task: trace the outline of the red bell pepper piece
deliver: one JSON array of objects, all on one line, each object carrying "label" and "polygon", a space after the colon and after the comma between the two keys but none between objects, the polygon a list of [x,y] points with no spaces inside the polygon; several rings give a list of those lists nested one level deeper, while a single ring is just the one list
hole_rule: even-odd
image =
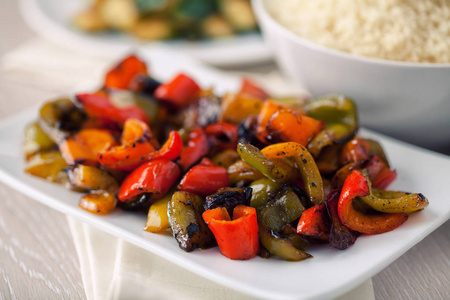
[{"label": "red bell pepper piece", "polygon": [[146,74],[148,73],[146,64],[137,57],[135,55],[131,55],[123,60],[106,74],[104,84],[104,86],[108,88],[127,89],[130,83],[135,76],[139,74]]},{"label": "red bell pepper piece", "polygon": [[120,126],[115,122],[107,118],[101,117],[90,117],[82,124],[82,129],[102,129],[107,130],[115,134],[119,134],[122,130]]},{"label": "red bell pepper piece", "polygon": [[98,155],[98,161],[103,165],[114,170],[130,171],[142,164],[148,161],[158,159],[175,160],[179,155],[182,148],[182,140],[180,135],[176,131],[172,131],[169,135],[169,137],[165,144],[157,152],[151,142],[152,136],[150,129],[147,124],[135,119],[129,119],[125,124],[121,139],[122,141],[122,145],[114,147],[103,152]]},{"label": "red bell pepper piece", "polygon": [[221,253],[228,258],[235,260],[245,260],[255,257],[259,251],[259,239],[257,217],[255,208],[242,205],[235,207],[233,213],[233,221],[230,217],[226,208],[220,207],[205,211],[202,216],[204,220],[214,235],[218,244]]},{"label": "red bell pepper piece", "polygon": [[207,136],[202,128],[198,128],[189,134],[189,140],[186,147],[181,150],[179,163],[181,166],[183,171],[186,171],[209,152],[210,146]]},{"label": "red bell pepper piece", "polygon": [[325,204],[319,204],[311,207],[303,212],[298,223],[297,229],[297,233],[307,236],[328,241],[329,237],[330,229],[330,225],[329,218]]},{"label": "red bell pepper piece", "polygon": [[174,160],[178,158],[181,152],[183,144],[182,139],[180,135],[177,131],[171,131],[167,140],[159,150],[155,153],[148,156],[149,159],[159,159]]},{"label": "red bell pepper piece", "polygon": [[250,98],[254,98],[264,100],[269,98],[269,94],[262,88],[257,84],[251,80],[247,78],[243,77],[241,88],[238,93],[239,94],[246,96]]},{"label": "red bell pepper piece", "polygon": [[374,177],[372,180],[373,186],[374,188],[381,189],[385,190],[396,178],[397,174],[395,170],[390,170],[388,167],[384,168],[376,175]]},{"label": "red bell pepper piece", "polygon": [[372,184],[372,187],[378,189],[385,189],[396,179],[397,175],[396,170],[390,170],[388,166],[381,160],[376,153],[367,163],[365,166],[369,174],[369,178]]},{"label": "red bell pepper piece", "polygon": [[183,178],[178,186],[178,189],[184,191],[202,196],[206,196],[214,193],[221,188],[229,186],[230,184],[227,172],[225,168],[214,165],[208,158],[204,158],[201,163],[195,166],[188,171]]},{"label": "red bell pepper piece", "polygon": [[365,214],[353,208],[352,201],[355,197],[363,197],[369,195],[370,191],[370,184],[364,175],[359,170],[354,170],[346,179],[343,186],[338,205],[338,211],[339,217],[342,223],[349,228],[355,231],[368,234],[378,234],[390,231],[398,227],[406,221],[408,217],[405,213],[397,213],[391,214],[385,213]]},{"label": "red bell pepper piece", "polygon": [[190,104],[197,98],[201,91],[200,87],[197,84],[194,80],[184,74],[179,74],[173,79],[169,82],[162,84],[155,90],[154,95],[156,99],[167,102],[177,108],[182,108]]},{"label": "red bell pepper piece", "polygon": [[92,94],[77,94],[76,96],[77,100],[81,103],[85,110],[88,115],[92,117],[106,118],[119,124],[123,125],[126,121],[128,119],[132,118],[140,120],[144,122],[149,123],[149,119],[147,115],[141,108],[136,105],[132,105],[125,107],[118,108],[111,103],[107,95],[103,93],[94,93]]},{"label": "red bell pepper piece", "polygon": [[207,126],[205,129],[205,132],[210,139],[212,147],[213,147],[218,151],[229,149],[236,149],[238,140],[238,129],[236,125],[231,124],[223,122],[218,122]]},{"label": "red bell pepper piece", "polygon": [[178,178],[181,173],[177,164],[168,160],[153,160],[140,166],[127,176],[121,185],[118,192],[118,199],[123,202],[131,202],[139,195],[145,193],[151,193],[152,200],[157,200],[163,197],[167,193]]}]

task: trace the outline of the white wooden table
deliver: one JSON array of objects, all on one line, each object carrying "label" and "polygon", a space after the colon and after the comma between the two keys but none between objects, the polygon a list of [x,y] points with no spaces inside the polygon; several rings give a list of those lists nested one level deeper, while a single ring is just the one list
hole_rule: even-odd
[{"label": "white wooden table", "polygon": [[[86,298],[82,282],[77,254],[64,215],[35,201],[0,183],[0,299],[82,299]],[[373,278],[376,299],[450,299],[450,220],[380,273]],[[36,86],[31,82],[20,82],[0,73],[0,120],[24,109],[36,99],[47,98],[64,91],[54,87]],[[25,25],[18,14],[16,0],[0,0],[0,56],[34,35]],[[443,149],[449,154],[450,149]]]}]

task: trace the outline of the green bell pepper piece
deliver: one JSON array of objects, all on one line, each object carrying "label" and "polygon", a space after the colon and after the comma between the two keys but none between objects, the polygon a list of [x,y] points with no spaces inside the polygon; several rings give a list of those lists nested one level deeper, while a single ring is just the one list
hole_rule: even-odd
[{"label": "green bell pepper piece", "polygon": [[215,245],[215,240],[214,236],[202,218],[202,214],[204,211],[204,199],[196,195],[182,191],[176,191],[173,195],[168,204],[168,219],[174,236],[178,243],[180,248],[187,252],[191,252],[197,248],[204,249],[209,248]]},{"label": "green bell pepper piece", "polygon": [[277,256],[282,259],[290,261],[300,261],[312,257],[311,255],[302,250],[296,248],[288,237],[284,237],[267,227],[262,224],[259,224],[259,233],[261,244],[272,254]]},{"label": "green bell pepper piece", "polygon": [[276,232],[280,232],[284,226],[291,223],[299,218],[305,210],[305,208],[299,198],[291,188],[286,188],[278,193],[275,199],[269,202],[265,207],[261,209],[258,215],[259,220],[262,224]]},{"label": "green bell pepper piece", "polygon": [[368,205],[373,209],[380,212],[387,213],[404,213],[408,214],[416,211],[421,210],[428,206],[429,203],[427,198],[420,193],[411,194],[409,193],[394,191],[386,191],[382,190],[372,189],[369,177],[368,176],[367,170],[363,169],[362,173],[366,179],[369,184],[369,195],[363,197],[359,197],[364,203]]},{"label": "green bell pepper piece", "polygon": [[250,184],[250,188],[252,188],[252,195],[250,205],[258,210],[266,205],[270,200],[274,198],[281,184],[277,182],[273,182],[273,181],[267,178],[262,178],[255,181]]},{"label": "green bell pepper piece", "polygon": [[308,149],[314,157],[317,157],[322,149],[326,146],[345,141],[351,139],[355,134],[358,128],[358,121],[356,105],[351,99],[340,96],[338,97],[322,98],[309,103],[304,107],[308,116],[312,117],[315,119],[325,121],[326,125],[324,129],[320,131],[308,145]]},{"label": "green bell pepper piece", "polygon": [[282,182],[292,177],[292,170],[284,168],[274,162],[265,156],[259,149],[252,145],[247,143],[239,142],[237,149],[238,153],[243,161],[245,161],[249,166],[253,168],[266,177],[276,182]]}]

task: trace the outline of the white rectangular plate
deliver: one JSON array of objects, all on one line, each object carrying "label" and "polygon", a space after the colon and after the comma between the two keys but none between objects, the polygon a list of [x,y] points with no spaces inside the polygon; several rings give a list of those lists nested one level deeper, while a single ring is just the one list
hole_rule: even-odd
[{"label": "white rectangular plate", "polygon": [[[23,172],[24,164],[21,152],[21,141],[25,125],[37,117],[37,108],[33,108],[0,123],[0,179],[21,192],[55,209],[72,216],[156,254],[196,273],[228,287],[256,297],[272,299],[326,299],[338,296],[354,288],[383,269],[450,218],[450,201],[447,197],[450,193],[450,161],[448,157],[402,143],[363,129],[360,135],[373,138],[381,142],[399,176],[391,189],[422,193],[430,200],[430,205],[423,211],[412,215],[406,223],[392,232],[373,236],[360,236],[355,245],[344,251],[340,251],[325,245],[312,246],[309,252],[315,257],[302,262],[286,262],[275,258],[267,259],[255,258],[248,261],[232,261],[221,255],[217,248],[189,253],[182,251],[174,239],[168,235],[151,234],[143,231],[145,216],[118,210],[107,216],[99,216],[88,213],[77,207],[80,194],[69,191],[62,187],[31,176]],[[227,90],[236,90],[240,80],[207,68],[181,56],[155,51],[148,54],[152,74],[164,80],[169,78],[179,71],[189,73],[204,86],[214,86],[221,93]]]}]

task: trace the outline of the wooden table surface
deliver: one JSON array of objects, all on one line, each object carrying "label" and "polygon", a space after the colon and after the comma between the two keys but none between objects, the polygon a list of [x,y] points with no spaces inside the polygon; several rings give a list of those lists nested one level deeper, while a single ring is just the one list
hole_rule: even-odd
[{"label": "wooden table surface", "polygon": [[[0,183],[0,299],[86,299],[81,277],[79,262],[66,219],[64,215]],[[450,299],[450,220],[384,270],[373,278],[373,283],[376,299]],[[29,82],[24,82],[9,78],[5,73],[0,73],[0,120],[24,109],[37,98],[42,99],[51,97],[60,92],[54,85],[51,89],[42,86],[38,87]],[[0,56],[35,35],[24,23],[18,12],[16,0],[0,0]]]}]

